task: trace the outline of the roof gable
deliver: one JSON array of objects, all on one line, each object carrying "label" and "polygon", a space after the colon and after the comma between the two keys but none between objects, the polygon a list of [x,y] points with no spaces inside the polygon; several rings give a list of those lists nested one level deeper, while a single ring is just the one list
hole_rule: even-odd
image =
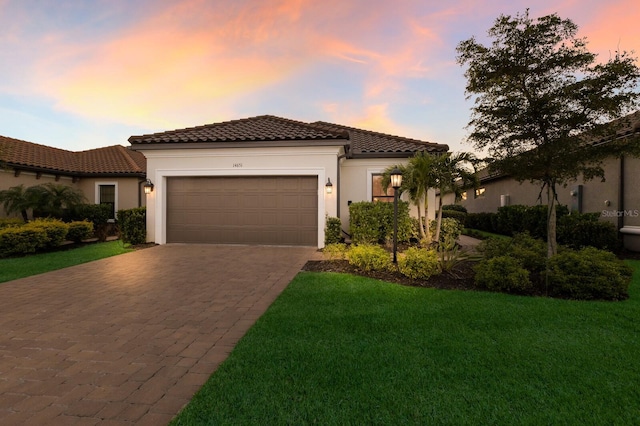
[{"label": "roof gable", "polygon": [[0,136],[0,159],[10,167],[77,176],[88,175],[135,175],[144,176],[146,171],[146,160],[142,154],[128,149],[119,145],[77,152],[69,151],[12,138]]},{"label": "roof gable", "polygon": [[407,157],[421,151],[434,153],[447,151],[449,146],[370,131],[324,122],[307,123],[268,115],[247,118],[188,128],[130,137],[129,141],[135,149],[162,148],[230,147],[263,146],[270,146],[274,143],[292,142],[296,145],[312,145],[332,141],[343,144],[348,156],[352,158],[363,157]]},{"label": "roof gable", "polygon": [[303,122],[267,115],[260,116],[169,131],[138,136],[130,136],[129,141],[132,145],[143,144],[181,143],[228,142],[268,141],[303,141],[314,140],[343,139],[349,136],[343,131],[331,131],[318,128]]}]

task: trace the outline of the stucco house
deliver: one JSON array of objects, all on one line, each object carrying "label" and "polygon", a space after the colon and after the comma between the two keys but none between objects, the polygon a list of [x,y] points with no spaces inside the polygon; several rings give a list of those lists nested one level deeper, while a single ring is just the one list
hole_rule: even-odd
[{"label": "stucco house", "polygon": [[[640,177],[640,158],[628,157],[612,158],[604,162],[605,182],[598,179],[587,181],[579,180],[558,191],[558,200],[560,204],[566,205],[573,211],[585,213],[599,213],[602,220],[610,221],[615,224],[622,234],[625,245],[629,249],[640,251]],[[500,207],[506,205],[532,205],[539,204],[538,196],[540,192],[540,186],[525,182],[519,183],[508,175],[492,173],[485,169],[478,172],[481,186],[475,190],[468,190],[459,203],[465,206],[469,212],[495,212]],[[617,138],[632,138],[637,139],[632,143],[640,143],[640,110],[616,121],[622,125],[617,131]],[[453,203],[452,196],[445,196],[444,203]],[[546,194],[542,194],[542,204],[546,204]],[[607,144],[606,139],[593,142]]]},{"label": "stucco house", "polygon": [[147,197],[147,240],[159,243],[204,243],[323,246],[326,217],[340,217],[345,232],[349,225],[349,203],[360,201],[388,201],[393,199],[392,189],[385,195],[380,186],[381,173],[390,165],[404,163],[418,151],[436,153],[447,152],[449,146],[322,122],[307,123],[268,115],[260,116],[152,134],[130,137],[131,148],[144,154],[147,160],[147,175],[155,188]]},{"label": "stucco house", "polygon": [[[28,187],[50,182],[66,185],[81,190],[89,203],[110,204],[114,214],[120,209],[127,209],[145,205],[143,185],[146,177],[146,160],[142,154],[119,145],[77,152],[64,150],[8,137],[0,136],[0,190],[4,190],[21,184]],[[0,207],[0,217],[5,214],[4,210]]]}]

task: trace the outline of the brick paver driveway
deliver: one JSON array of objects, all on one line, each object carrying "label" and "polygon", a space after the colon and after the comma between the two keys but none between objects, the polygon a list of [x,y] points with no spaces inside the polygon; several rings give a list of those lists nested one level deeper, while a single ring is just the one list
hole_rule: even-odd
[{"label": "brick paver driveway", "polygon": [[0,285],[0,424],[48,425],[61,424],[166,424],[191,398],[249,328],[286,286],[306,261],[314,256],[314,248],[221,246],[211,245],[165,245],[138,251]]}]

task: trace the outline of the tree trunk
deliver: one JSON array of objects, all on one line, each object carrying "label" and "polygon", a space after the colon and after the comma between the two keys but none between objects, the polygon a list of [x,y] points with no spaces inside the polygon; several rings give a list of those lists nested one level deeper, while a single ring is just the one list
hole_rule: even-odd
[{"label": "tree trunk", "polygon": [[547,257],[549,258],[556,254],[557,254],[557,246],[556,233],[557,229],[556,206],[555,202],[556,198],[555,184],[547,184],[548,207],[547,228]]},{"label": "tree trunk", "polygon": [[424,235],[426,243],[430,243],[431,241],[429,226],[428,211],[428,192],[425,192],[424,199],[424,206],[425,204],[424,213],[424,222],[421,221],[421,225],[422,227],[423,225],[425,233]]},{"label": "tree trunk", "polygon": [[442,221],[442,191],[439,200],[437,214],[437,218],[436,231],[434,239],[437,243],[439,243],[440,233]]},{"label": "tree trunk", "polygon": [[415,204],[417,205],[418,221],[419,235],[421,240],[425,238],[425,233],[424,228],[422,222],[421,206],[419,201]]}]

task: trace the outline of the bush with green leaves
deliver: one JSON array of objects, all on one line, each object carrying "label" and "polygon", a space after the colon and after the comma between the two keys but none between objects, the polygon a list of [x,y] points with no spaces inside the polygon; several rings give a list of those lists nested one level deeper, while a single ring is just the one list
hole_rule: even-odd
[{"label": "bush with green leaves", "polygon": [[468,211],[466,207],[462,205],[456,204],[449,204],[447,205],[443,205],[442,208],[443,211],[456,211],[464,213],[468,213]]},{"label": "bush with green leaves", "polygon": [[66,222],[87,220],[93,223],[94,234],[98,239],[100,241],[105,241],[108,235],[109,223],[111,212],[111,206],[104,204],[81,204],[83,205],[76,206],[68,212],[64,219]]},{"label": "bush with green leaves", "polygon": [[11,227],[18,227],[24,225],[25,223],[22,219],[18,218],[0,218],[0,229]]},{"label": "bush with green leaves", "polygon": [[517,261],[525,270],[529,271],[529,275],[528,279],[536,286],[541,288],[542,284],[541,278],[546,266],[546,244],[540,239],[534,238],[526,233],[517,234],[512,238],[489,238],[481,242],[477,249],[479,253],[484,257],[481,263],[497,257],[506,256],[510,257]]},{"label": "bush with green leaves", "polygon": [[[465,227],[457,220],[453,218],[445,218],[443,217],[441,225],[439,244],[444,246],[446,250],[447,249],[452,249],[455,245],[458,238],[461,234]],[[430,222],[430,226],[429,227],[431,235],[435,236],[437,221],[435,220]]]},{"label": "bush with green leaves", "polygon": [[[547,225],[548,205],[542,205],[526,206],[524,205],[512,205],[499,207],[495,216],[493,226],[496,233],[511,236],[520,233],[527,232],[536,238],[541,238],[546,240],[547,232]],[[570,212],[566,205],[556,205],[556,216],[559,220]]]},{"label": "bush with green leaves", "polygon": [[121,237],[125,243],[134,244],[141,244],[146,242],[146,207],[133,208],[135,209],[120,210],[117,212],[118,222],[120,227]]},{"label": "bush with green leaves", "polygon": [[591,247],[587,247],[577,251],[571,250],[565,250],[550,258],[549,261],[547,279],[549,295],[559,297],[582,300],[623,300],[628,298],[628,291],[632,276],[632,269],[610,252]]},{"label": "bush with green leaves", "polygon": [[[382,202],[358,202],[353,203],[349,206],[350,218],[350,230],[352,237],[352,242],[356,244],[371,244],[384,243],[392,238],[394,230],[394,204]],[[408,242],[412,235],[412,225],[409,213],[409,202],[398,201],[398,242]]]},{"label": "bush with green leaves", "polygon": [[498,256],[478,262],[475,268],[475,284],[480,288],[492,291],[497,291],[511,293],[526,293],[532,290],[533,285],[529,277],[530,274],[528,270],[524,268],[521,261],[511,256]]},{"label": "bush with green leaves", "polygon": [[389,269],[392,264],[390,253],[383,248],[377,245],[363,244],[359,245],[353,245],[348,252],[348,260],[350,264],[364,271],[380,271]]},{"label": "bush with green leaves", "polygon": [[438,255],[434,250],[429,250],[422,248],[414,247],[410,247],[403,253],[401,253],[398,259],[398,267],[401,274],[413,279],[423,279],[425,280],[436,274],[440,273],[440,267]]},{"label": "bush with green leaves", "polygon": [[589,246],[604,250],[617,251],[621,245],[616,227],[613,223],[599,220],[599,213],[586,213],[584,214],[574,213],[562,217],[558,220],[557,233],[557,239],[558,243],[576,249]]},{"label": "bush with green leaves", "polygon": [[443,219],[448,218],[456,219],[459,222],[463,225],[464,225],[466,221],[467,213],[462,212],[455,210],[442,210],[442,215]]},{"label": "bush with green leaves", "polygon": [[496,233],[493,224],[494,220],[492,219],[497,215],[494,213],[482,212],[480,213],[468,213],[465,220],[465,225],[467,228],[479,230],[489,232]]},{"label": "bush with green leaves", "polygon": [[85,220],[86,221],[75,221],[68,223],[68,230],[67,234],[66,239],[77,243],[90,238],[93,234],[93,223]]},{"label": "bush with green leaves", "polygon": [[42,247],[36,247],[39,248],[53,248],[62,244],[65,240],[68,232],[69,225],[57,219],[36,219],[22,226],[22,228],[33,229],[41,229],[45,232],[46,238]]},{"label": "bush with green leaves", "polygon": [[325,240],[325,245],[339,243],[343,240],[342,237],[342,224],[340,218],[334,217],[326,217]]},{"label": "bush with green leaves", "polygon": [[4,257],[34,253],[40,248],[45,246],[47,239],[46,231],[42,228],[36,227],[24,227],[12,227],[0,229],[0,257]]},{"label": "bush with green leaves", "polygon": [[330,260],[346,260],[347,256],[348,248],[346,244],[342,243],[331,243],[333,244],[328,244],[324,247],[322,251],[324,257]]}]

